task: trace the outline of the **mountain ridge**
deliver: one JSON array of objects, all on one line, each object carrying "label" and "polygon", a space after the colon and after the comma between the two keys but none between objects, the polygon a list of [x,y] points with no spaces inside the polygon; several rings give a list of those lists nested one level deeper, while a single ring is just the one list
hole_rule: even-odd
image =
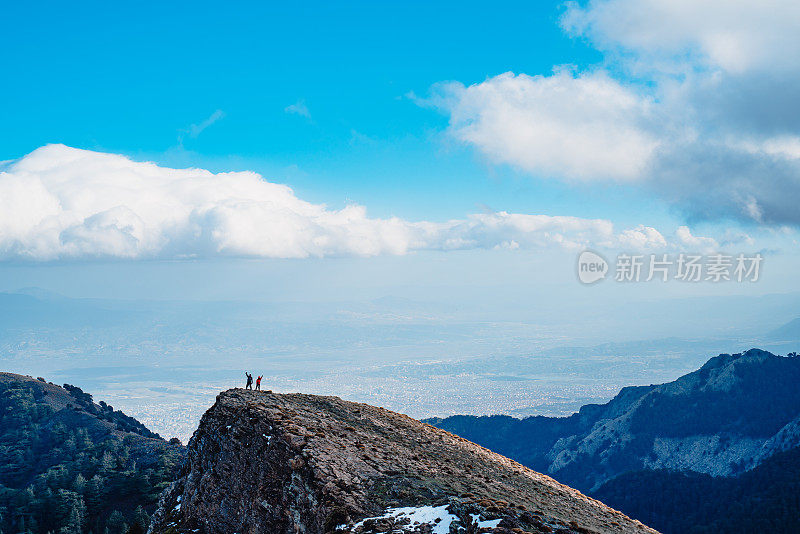
[{"label": "mountain ridge", "polygon": [[790,321],[773,330],[768,334],[770,338],[777,340],[789,340],[794,341],[800,339],[800,316]]},{"label": "mountain ridge", "polygon": [[185,453],[184,447],[174,440],[167,442],[137,421],[102,401],[94,403],[91,395],[72,385],[57,386],[40,378],[2,372],[0,376],[0,532],[53,533],[106,532],[110,534],[141,534],[149,523],[149,514],[154,510],[161,492],[177,475]]},{"label": "mountain ridge", "polygon": [[800,358],[778,356],[759,349],[752,349],[740,354],[724,354],[711,358],[699,369],[665,384],[625,387],[608,403],[584,405],[576,414],[562,418],[532,417],[516,419],[505,416],[454,416],[426,421],[497,451],[582,490],[592,491],[621,473],[640,469],[683,469],[719,476],[731,475],[754,467],[770,455],[800,443],[800,387]]},{"label": "mountain ridge", "polygon": [[[187,464],[180,479],[164,494],[150,531],[154,533],[199,532],[306,532],[310,534],[328,532],[388,532],[388,525],[400,532],[451,532],[442,529],[448,525],[458,532],[512,532],[512,527],[527,532],[589,533],[594,532],[656,532],[565,485],[453,434],[385,409],[329,397],[297,394],[277,394],[236,389],[221,393],[190,440]],[[427,523],[413,524],[410,518],[418,518],[439,509],[439,516]]]}]

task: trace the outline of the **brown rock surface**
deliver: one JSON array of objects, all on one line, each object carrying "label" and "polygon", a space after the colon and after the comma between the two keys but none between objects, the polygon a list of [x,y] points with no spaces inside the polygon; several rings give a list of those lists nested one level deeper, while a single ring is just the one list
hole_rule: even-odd
[{"label": "brown rock surface", "polygon": [[164,496],[150,530],[154,533],[189,532],[216,533],[282,533],[373,532],[436,532],[444,530],[445,523],[413,524],[402,517],[384,517],[388,508],[448,505],[447,512],[462,519],[453,521],[447,532],[483,532],[504,533],[543,532],[654,533],[652,529],[546,476],[452,434],[383,408],[343,401],[339,398],[297,394],[277,394],[236,389],[221,393],[213,407],[207,411],[189,444],[189,456],[183,475]]}]

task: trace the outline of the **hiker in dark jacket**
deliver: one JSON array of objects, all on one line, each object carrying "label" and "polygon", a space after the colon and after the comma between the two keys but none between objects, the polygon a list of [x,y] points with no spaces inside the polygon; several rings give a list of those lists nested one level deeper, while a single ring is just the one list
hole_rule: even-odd
[{"label": "hiker in dark jacket", "polygon": [[252,389],[253,378],[252,375],[245,371],[246,377],[247,375],[246,389]]}]

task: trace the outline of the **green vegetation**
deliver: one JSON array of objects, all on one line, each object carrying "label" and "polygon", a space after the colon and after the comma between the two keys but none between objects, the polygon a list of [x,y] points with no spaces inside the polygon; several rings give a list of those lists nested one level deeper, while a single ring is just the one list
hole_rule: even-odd
[{"label": "green vegetation", "polygon": [[[787,357],[770,356],[762,361],[756,360],[744,360],[738,355],[722,355],[713,359],[693,374],[700,384],[710,384],[705,388],[695,388],[690,395],[659,394],[648,397],[646,404],[632,414],[631,432],[638,435],[655,435],[680,438],[688,436],[732,433],[736,435],[760,438],[769,438],[797,415],[800,408],[800,359],[791,354]],[[717,383],[724,380],[719,375],[719,369],[736,361],[736,367],[728,367],[731,375],[726,379],[731,382],[730,387],[718,387]]]},{"label": "green vegetation", "polygon": [[[520,420],[505,416],[480,417],[458,416],[428,421],[545,473],[552,464],[555,453],[572,460],[551,474],[560,481],[577,488],[666,534],[757,533],[800,533],[800,448],[770,457],[754,469],[745,472],[750,457],[715,456],[734,439],[754,438],[766,441],[795,419],[800,411],[800,358],[794,351],[783,358],[754,348],[743,354],[724,354],[711,359],[700,369],[668,384],[623,388],[614,399],[603,405],[585,405],[577,414],[562,418],[530,417]],[[658,458],[654,445],[656,438],[668,438],[676,441],[694,436],[717,437],[718,448],[701,451],[734,476],[717,478],[698,473],[645,469]],[[595,435],[602,437],[587,448],[576,447],[596,429],[608,430]],[[592,490],[598,481],[607,481],[597,491]]]},{"label": "green vegetation", "polygon": [[184,449],[178,444],[166,442],[135,420],[105,404],[95,405],[90,395],[73,386],[65,385],[66,391],[40,381],[23,379],[0,381],[0,534],[37,533],[79,534],[86,533],[105,534],[144,533],[160,493],[176,477],[184,455]]},{"label": "green vegetation", "polygon": [[730,534],[765,532],[777,534],[799,532],[798,513],[800,509],[800,447],[770,457],[755,468],[736,477],[713,477],[704,474],[663,471],[641,471],[624,474],[606,483],[592,496],[666,534],[708,534],[724,532]]},{"label": "green vegetation", "polygon": [[[555,418],[538,416],[516,419],[506,416],[453,416],[443,419],[432,419],[428,422],[511,458],[537,471],[547,472],[558,454],[567,451],[561,458],[567,458],[552,475],[560,481],[584,492],[591,491],[598,483],[627,472],[646,468],[653,457],[656,438],[681,439],[697,436],[718,436],[724,446],[729,439],[754,438],[766,441],[800,414],[800,358],[794,352],[783,358],[755,348],[742,354],[725,354],[712,358],[700,369],[667,384],[623,388],[615,398],[603,405],[591,404],[583,406],[579,412],[568,417]],[[742,472],[747,457],[728,465],[733,473]],[[591,435],[593,446],[581,449],[582,441]]]}]

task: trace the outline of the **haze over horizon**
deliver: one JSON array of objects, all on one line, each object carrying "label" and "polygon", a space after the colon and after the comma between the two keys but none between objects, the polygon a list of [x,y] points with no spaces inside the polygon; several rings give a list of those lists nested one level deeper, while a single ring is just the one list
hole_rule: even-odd
[{"label": "haze over horizon", "polygon": [[[585,2],[502,3],[489,11],[479,2],[406,3],[403,7],[363,2],[314,3],[305,9],[252,2],[244,6],[123,5],[92,2],[71,6],[10,5],[0,41],[8,83],[0,84],[0,358],[4,369],[75,383],[131,413],[159,432],[185,435],[217,390],[239,384],[244,369],[267,373],[269,388],[339,394],[421,416],[460,413],[564,414],[589,401],[609,399],[621,386],[671,380],[717,354],[758,347],[786,353],[798,339],[774,337],[774,331],[799,316],[800,103],[797,96],[798,6],[793,2],[742,3],[593,0]],[[587,249],[608,261],[605,279],[589,286],[578,281],[578,256]],[[694,282],[680,277],[686,256],[699,256],[704,269]],[[616,280],[630,256],[643,260],[640,280]],[[713,276],[714,261],[725,263],[725,277]],[[669,265],[664,272],[648,269],[657,260]]]}]

